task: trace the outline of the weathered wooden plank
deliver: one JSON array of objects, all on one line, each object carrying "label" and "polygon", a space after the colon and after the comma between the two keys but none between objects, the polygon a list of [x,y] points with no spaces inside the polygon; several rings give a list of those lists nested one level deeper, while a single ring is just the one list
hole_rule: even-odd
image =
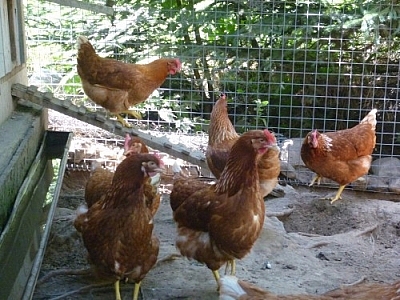
[{"label": "weathered wooden plank", "polygon": [[170,155],[188,162],[208,170],[208,167],[206,162],[204,153],[199,150],[194,151],[183,144],[175,144],[170,141],[170,137],[166,135],[159,137],[154,136],[135,128],[122,127],[118,121],[110,120],[104,113],[98,112],[91,112],[75,105],[71,102],[67,103],[55,97],[50,93],[45,93],[38,91],[38,87],[34,86],[26,86],[18,83],[13,85],[11,93],[13,97],[30,101],[43,107],[49,108],[79,120],[103,129],[123,137],[128,133],[140,137],[150,147],[166,153]]}]

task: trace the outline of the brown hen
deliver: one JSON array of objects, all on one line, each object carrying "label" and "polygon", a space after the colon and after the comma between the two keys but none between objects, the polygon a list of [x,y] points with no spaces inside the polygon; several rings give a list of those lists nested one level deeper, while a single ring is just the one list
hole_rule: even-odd
[{"label": "brown hen", "polygon": [[220,281],[220,300],[262,300],[266,299],[271,300],[400,300],[400,280],[392,284],[366,283],[361,283],[341,288],[319,295],[302,294],[292,295],[277,295],[271,292],[262,289],[250,283],[240,280],[233,276],[223,276]]},{"label": "brown hen", "polygon": [[[88,207],[92,206],[95,202],[100,200],[106,193],[111,186],[114,175],[112,171],[101,167],[101,163],[96,161],[92,163],[91,170],[91,175],[88,180],[86,184],[85,193],[85,200]],[[138,137],[132,137],[128,134],[126,134],[124,145],[124,155],[127,156],[137,153],[149,153],[148,149],[144,142]],[[145,193],[148,204],[152,211],[156,211],[158,207],[159,199],[160,195],[158,195],[156,190],[150,184],[151,179],[149,178],[145,185]]]},{"label": "brown hen", "polygon": [[168,75],[173,75],[180,71],[181,67],[181,63],[179,59],[175,58],[161,58],[147,64],[136,64],[126,63],[112,59],[104,58],[97,55],[93,47],[86,37],[80,36],[77,40],[78,49],[77,64],[77,70],[82,82],[82,86],[87,96],[93,101],[113,113],[123,125],[131,127],[119,114],[124,113],[133,115],[137,118],[142,117],[136,111],[130,110],[131,106],[144,102],[154,91],[162,85]]},{"label": "brown hen", "polygon": [[309,132],[305,138],[301,148],[301,157],[306,166],[316,174],[309,186],[312,186],[318,179],[318,183],[323,176],[336,182],[340,185],[338,192],[333,198],[328,198],[332,203],[341,198],[341,194],[347,184],[368,173],[372,159],[371,155],[374,149],[376,141],[375,131],[376,125],[376,116],[377,110],[373,108],[360,123],[352,128],[333,132],[321,133],[316,130]]},{"label": "brown hen", "polygon": [[145,203],[144,184],[151,174],[162,171],[159,160],[156,156],[149,154],[136,154],[128,157],[117,167],[111,187],[105,195],[88,209],[82,208],[78,209],[78,214],[73,226],[82,234],[83,241],[89,255],[89,260],[100,276],[115,279],[115,292],[117,300],[121,300],[119,285],[120,279],[127,279],[135,282],[134,300],[138,298],[139,289],[141,281],[156,262],[159,249],[159,240],[153,234],[153,216],[149,211]]},{"label": "brown hen", "polygon": [[149,153],[149,150],[144,142],[138,137],[132,137],[127,133],[125,137],[124,148],[124,154],[125,156],[129,156],[130,154],[141,153]]},{"label": "brown hen", "polygon": [[[209,169],[218,180],[227,162],[229,154],[234,143],[239,139],[239,135],[237,133],[228,116],[227,107],[227,100],[226,95],[222,94],[216,102],[212,110],[210,118],[209,136],[208,145],[206,153],[206,158]],[[258,166],[259,178],[261,189],[261,193],[263,197],[267,196],[276,187],[280,170],[279,149],[277,145],[265,153],[263,157],[260,160]]]},{"label": "brown hen", "polygon": [[85,196],[84,194],[86,204],[88,208],[92,206],[95,202],[100,200],[104,196],[111,186],[112,181],[115,173],[111,171],[102,167],[100,162],[93,162],[91,166],[91,174],[86,184],[85,191]]},{"label": "brown hen", "polygon": [[170,197],[174,220],[177,224],[177,232],[176,245],[182,255],[190,259],[194,259],[207,265],[212,271],[217,282],[219,278],[219,269],[224,263],[232,262],[236,259],[241,259],[248,253],[259,236],[263,226],[265,214],[265,207],[258,180],[257,163],[261,156],[275,145],[275,137],[267,130],[253,130],[245,133],[238,139],[231,149],[227,163],[220,177],[214,185],[208,185],[203,182],[194,185],[192,180],[178,179],[174,184]]}]

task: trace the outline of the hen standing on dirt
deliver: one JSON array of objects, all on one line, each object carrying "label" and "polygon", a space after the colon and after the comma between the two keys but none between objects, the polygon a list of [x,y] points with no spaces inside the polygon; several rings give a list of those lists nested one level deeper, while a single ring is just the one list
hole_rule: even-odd
[{"label": "hen standing on dirt", "polygon": [[[257,163],[261,156],[275,146],[275,137],[267,130],[254,130],[247,132],[240,137],[233,146],[224,170],[216,184],[198,189],[198,185],[191,184],[193,180],[178,179],[174,184],[170,199],[174,219],[177,224],[177,234],[176,245],[182,255],[206,264],[212,271],[218,284],[219,276],[218,270],[224,264],[242,258],[248,253],[259,236],[263,227],[265,212],[265,207],[258,180]],[[193,187],[190,194],[188,184]]]},{"label": "hen standing on dirt", "polygon": [[104,58],[97,55],[93,47],[85,36],[80,36],[77,40],[78,49],[77,64],[77,70],[82,82],[82,86],[87,96],[93,101],[113,113],[122,124],[128,127],[132,127],[118,114],[123,113],[130,114],[137,118],[141,118],[140,114],[135,111],[128,109],[132,106],[143,102],[158,88],[162,85],[168,75],[173,75],[180,71],[181,67],[181,63],[179,59],[175,58],[161,58],[147,64],[136,64],[126,63],[112,59]]},{"label": "hen standing on dirt", "polygon": [[141,281],[156,262],[159,249],[159,240],[153,234],[153,216],[145,203],[144,184],[151,174],[162,171],[159,160],[156,156],[149,154],[136,154],[128,157],[117,167],[110,190],[106,194],[101,200],[96,202],[86,211],[78,211],[78,215],[74,222],[76,229],[81,232],[84,244],[89,254],[90,262],[101,276],[115,278],[115,291],[117,300],[121,300],[119,285],[120,280],[126,278],[135,282],[134,300],[138,298],[139,289]]},{"label": "hen standing on dirt", "polygon": [[309,132],[305,138],[301,148],[301,157],[306,166],[316,174],[309,186],[312,186],[317,179],[319,184],[320,179],[324,177],[339,183],[340,187],[335,197],[329,199],[332,203],[341,198],[341,194],[347,184],[368,173],[372,159],[371,155],[374,149],[376,140],[375,132],[376,124],[376,116],[377,110],[373,109],[368,114],[359,124],[352,128],[333,132],[321,133],[316,130]]}]

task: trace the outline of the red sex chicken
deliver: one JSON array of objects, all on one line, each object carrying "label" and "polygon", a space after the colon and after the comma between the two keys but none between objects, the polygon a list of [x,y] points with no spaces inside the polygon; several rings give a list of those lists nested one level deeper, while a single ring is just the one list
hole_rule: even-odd
[{"label": "red sex chicken", "polygon": [[145,183],[152,174],[163,171],[158,158],[154,155],[137,153],[128,157],[119,164],[114,175],[111,186],[104,196],[87,209],[85,205],[78,209],[78,213],[74,223],[75,228],[82,234],[82,238],[89,255],[89,260],[99,277],[113,278],[115,282],[115,294],[117,300],[121,300],[119,285],[120,280],[129,280],[135,283],[133,300],[137,300],[141,281],[156,263],[159,249],[159,239],[153,235],[153,215],[147,207],[144,187]]},{"label": "red sex chicken", "polygon": [[194,183],[193,179],[176,179],[170,197],[170,201],[174,219],[177,225],[177,232],[176,245],[182,255],[190,259],[194,259],[205,264],[212,272],[218,284],[219,276],[219,268],[228,262],[232,267],[231,273],[235,272],[235,259],[241,259],[248,253],[259,236],[263,227],[265,212],[265,206],[258,180],[257,166],[260,159],[265,153],[275,146],[275,137],[267,130],[252,130],[241,135],[233,145],[225,167],[216,183],[211,185],[204,182]]},{"label": "red sex chicken", "polygon": [[338,192],[333,198],[328,198],[333,203],[341,198],[341,194],[347,184],[368,173],[372,160],[372,154],[375,147],[376,139],[375,130],[377,121],[376,120],[377,109],[372,109],[359,124],[351,128],[334,132],[321,133],[317,130],[310,131],[305,138],[301,148],[301,157],[306,166],[316,174],[310,184],[311,187],[317,181],[324,177],[332,180],[336,182],[340,185]]},{"label": "red sex chicken", "polygon": [[[239,139],[240,135],[237,133],[228,116],[227,107],[227,98],[225,94],[221,94],[220,97],[215,104],[212,110],[210,118],[209,137],[206,155],[207,164],[210,170],[217,179],[219,178],[227,162],[233,144]],[[280,149],[276,144],[275,147],[270,148],[259,161],[258,168],[259,176],[259,180],[261,188],[261,193],[263,197],[267,196],[276,186],[278,182],[278,178],[280,171],[280,161],[279,157]]]},{"label": "red sex chicken", "polygon": [[[88,180],[86,184],[85,193],[85,200],[88,207],[92,206],[95,202],[100,200],[106,193],[112,185],[112,181],[114,176],[114,172],[110,170],[103,168],[99,162],[93,162],[91,169],[91,175]],[[149,153],[148,149],[144,142],[138,137],[132,137],[128,134],[126,134],[124,145],[124,155],[127,156],[134,154],[141,153]],[[150,185],[145,189],[149,191],[146,193],[148,198],[152,199],[158,196]],[[159,200],[154,199],[154,202],[159,202]],[[148,200],[152,202],[153,200]]]},{"label": "red sex chicken", "polygon": [[103,107],[112,113],[124,126],[131,127],[120,115],[121,113],[130,114],[137,118],[141,118],[139,113],[130,109],[130,107],[143,102],[158,88],[163,84],[168,75],[174,75],[180,71],[181,67],[181,63],[179,59],[175,58],[161,58],[147,64],[139,64],[125,63],[114,59],[104,58],[99,56],[89,41],[86,36],[79,36],[77,40],[78,49],[77,62],[77,70],[81,80],[83,89],[88,97],[97,104]]}]

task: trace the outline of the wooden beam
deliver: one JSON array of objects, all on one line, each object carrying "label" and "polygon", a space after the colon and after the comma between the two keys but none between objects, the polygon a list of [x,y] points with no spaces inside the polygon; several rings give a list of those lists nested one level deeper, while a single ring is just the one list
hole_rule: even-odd
[{"label": "wooden beam", "polygon": [[121,123],[114,120],[110,120],[103,112],[91,112],[83,106],[76,106],[69,100],[62,100],[55,97],[49,92],[44,93],[39,91],[37,86],[26,86],[18,83],[13,85],[11,92],[12,96],[18,99],[24,99],[44,107],[52,109],[64,114],[108,131],[115,134],[125,137],[126,133],[139,137],[150,147],[198,166],[208,171],[208,167],[204,154],[200,149],[194,150],[181,143],[177,144],[171,141],[171,135],[166,134],[162,136],[155,136],[139,129],[133,128],[122,127]]},{"label": "wooden beam", "polygon": [[62,6],[66,6],[83,9],[97,13],[100,13],[112,16],[114,15],[114,8],[103,5],[94,4],[81,1],[73,0],[45,0],[48,2],[56,3],[62,5]]}]

